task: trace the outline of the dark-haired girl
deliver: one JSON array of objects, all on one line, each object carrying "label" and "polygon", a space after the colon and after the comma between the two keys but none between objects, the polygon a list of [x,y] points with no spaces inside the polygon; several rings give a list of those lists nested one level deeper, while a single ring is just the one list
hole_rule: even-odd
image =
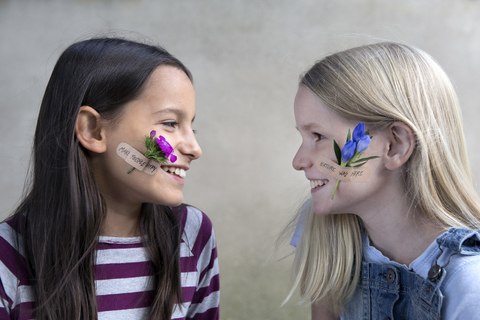
[{"label": "dark-haired girl", "polygon": [[[195,112],[195,94],[190,73],[182,63],[160,47],[114,38],[97,38],[73,44],[61,55],[54,69],[44,95],[38,119],[33,146],[33,174],[29,191],[10,219],[0,225],[0,319],[219,319],[219,279],[215,238],[210,220],[199,210],[182,204],[184,179],[192,161],[200,157],[202,153],[192,129]],[[163,158],[150,159],[137,154],[146,154],[148,138],[160,146],[155,149]],[[172,148],[168,151],[160,144],[163,140]]]}]

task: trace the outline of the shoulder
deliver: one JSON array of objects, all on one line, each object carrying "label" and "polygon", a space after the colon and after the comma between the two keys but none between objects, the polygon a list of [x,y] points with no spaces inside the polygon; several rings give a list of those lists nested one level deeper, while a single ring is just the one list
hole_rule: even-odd
[{"label": "shoulder", "polygon": [[1,223],[0,224],[0,237],[6,241],[10,242],[14,241],[17,235],[17,232],[16,227],[18,219],[14,217]]},{"label": "shoulder", "polygon": [[478,303],[478,297],[480,297],[480,255],[457,255],[452,257],[450,264],[445,268],[447,273],[445,279],[442,290],[444,297],[442,312],[444,319],[480,319]]},{"label": "shoulder", "polygon": [[208,216],[200,210],[192,206],[187,205],[183,205],[173,209],[177,214],[182,224],[183,232],[182,239],[188,246],[194,255],[198,254],[205,246],[215,247],[215,236],[212,223]]},{"label": "shoulder", "polygon": [[3,264],[8,264],[11,259],[15,259],[19,256],[23,256],[21,248],[22,246],[22,238],[17,232],[17,227],[18,218],[13,218],[0,224],[0,253],[1,251],[0,259]]},{"label": "shoulder", "polygon": [[472,283],[471,285],[480,283],[480,233],[476,230],[472,230],[452,228],[437,239],[438,248],[437,252],[439,252],[436,263],[445,269],[446,275],[443,285],[446,288],[457,288],[459,282],[468,282]]},{"label": "shoulder", "polygon": [[219,292],[220,288],[218,260],[215,236],[212,223],[205,213],[194,207],[185,205],[173,209],[177,214],[182,223],[183,228],[182,239],[181,256],[182,272],[188,272],[187,275],[194,272],[198,275],[195,277],[182,277],[182,279],[193,279],[195,283],[190,282],[183,285],[187,290],[191,286],[195,287],[194,291],[191,291],[191,296],[187,297],[183,304],[188,305],[186,319],[218,319],[219,305]]},{"label": "shoulder", "polygon": [[211,232],[213,229],[213,225],[211,221],[207,215],[203,212],[197,208],[192,206],[183,204],[181,206],[173,208],[174,212],[176,213],[180,220],[183,228],[185,232],[193,233],[204,232]]},{"label": "shoulder", "polygon": [[448,233],[452,235],[452,241],[447,241],[441,244],[445,251],[438,261],[440,266],[445,265],[446,276],[442,286],[442,292],[444,296],[444,300],[442,308],[443,319],[480,319],[478,303],[478,298],[480,295],[480,240],[478,231],[473,230],[455,229],[451,229]]},{"label": "shoulder", "polygon": [[0,224],[0,300],[4,300],[4,306],[8,309],[12,309],[18,304],[30,301],[31,299],[29,292],[29,278],[25,259],[18,247],[21,246],[22,238],[17,236],[17,232],[15,227],[17,220],[14,218]]}]

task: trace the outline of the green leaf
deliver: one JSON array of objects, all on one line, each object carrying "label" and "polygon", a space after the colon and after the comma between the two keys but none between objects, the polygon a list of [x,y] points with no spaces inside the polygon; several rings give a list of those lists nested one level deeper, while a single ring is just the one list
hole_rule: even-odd
[{"label": "green leaf", "polygon": [[334,151],[337,159],[337,163],[340,164],[341,162],[341,150],[339,146],[338,145],[334,139],[333,143],[334,141]]},{"label": "green leaf", "polygon": [[370,157],[358,159],[350,163],[356,163],[371,160],[377,158],[381,158],[378,156],[374,156]]},{"label": "green leaf", "polygon": [[356,153],[356,151],[352,158],[347,162],[350,163],[354,163],[359,159],[362,154],[363,153]]},{"label": "green leaf", "polygon": [[367,130],[366,132],[365,130],[365,135],[369,135],[369,130]]},{"label": "green leaf", "polygon": [[363,166],[363,165],[367,163],[365,162],[362,163],[351,167],[355,167],[354,168]]},{"label": "green leaf", "polygon": [[351,133],[349,128],[346,141],[347,143],[350,139],[351,141]]},{"label": "green leaf", "polygon": [[151,147],[151,143],[152,145],[153,138],[149,137],[150,136],[146,136],[145,139],[145,145],[147,149],[150,149]]},{"label": "green leaf", "polygon": [[159,161],[161,163],[165,163],[167,159],[165,157],[154,155],[153,155],[149,158]]}]

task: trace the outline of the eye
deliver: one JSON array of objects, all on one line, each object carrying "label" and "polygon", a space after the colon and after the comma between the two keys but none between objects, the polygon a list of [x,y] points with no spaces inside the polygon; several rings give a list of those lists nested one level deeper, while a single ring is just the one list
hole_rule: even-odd
[{"label": "eye", "polygon": [[326,137],[322,135],[323,134],[317,133],[314,132],[313,135],[316,137],[317,141],[318,141],[322,140]]},{"label": "eye", "polygon": [[179,123],[174,121],[169,121],[171,122],[167,122],[161,123],[164,125],[168,127],[174,128],[178,126]]}]

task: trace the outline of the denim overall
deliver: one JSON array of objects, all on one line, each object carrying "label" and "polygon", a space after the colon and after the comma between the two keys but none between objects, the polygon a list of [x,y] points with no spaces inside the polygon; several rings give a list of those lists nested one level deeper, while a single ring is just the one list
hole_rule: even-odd
[{"label": "denim overall", "polygon": [[[425,279],[404,267],[394,265],[363,261],[360,279],[356,290],[352,299],[347,304],[342,319],[368,320],[372,319],[391,320],[405,319],[412,320],[426,320],[441,319],[441,313],[444,296],[442,292],[442,284],[448,277],[449,270],[448,265],[452,258],[461,259],[462,255],[480,255],[480,235],[478,231],[453,228],[436,239],[442,251],[436,261],[433,261],[429,274],[429,279]],[[438,263],[440,255],[444,256]],[[448,253],[448,257],[442,253]]]}]

